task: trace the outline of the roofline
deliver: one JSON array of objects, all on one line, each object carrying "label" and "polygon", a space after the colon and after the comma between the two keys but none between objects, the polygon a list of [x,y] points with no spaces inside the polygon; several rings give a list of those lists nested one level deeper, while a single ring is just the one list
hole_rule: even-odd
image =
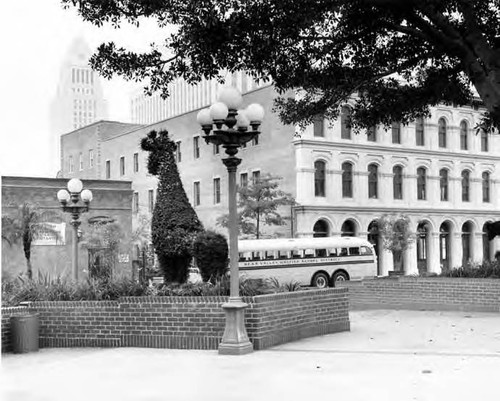
[{"label": "roofline", "polygon": [[125,125],[129,125],[134,126],[138,125],[141,127],[134,127],[132,130],[138,129],[143,127],[145,125],[143,124],[133,123],[129,123],[120,121],[112,120],[99,120],[92,123],[63,134],[61,134],[61,137],[71,134],[86,128],[91,127],[98,124],[105,123],[111,123]]}]

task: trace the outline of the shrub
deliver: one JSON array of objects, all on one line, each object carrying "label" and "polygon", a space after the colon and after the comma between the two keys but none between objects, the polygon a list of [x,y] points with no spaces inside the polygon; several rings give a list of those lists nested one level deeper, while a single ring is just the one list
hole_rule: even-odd
[{"label": "shrub", "polygon": [[228,265],[228,246],[226,238],[222,235],[211,230],[207,230],[198,234],[193,245],[193,255],[200,271],[203,281],[214,283],[227,273]]},{"label": "shrub", "polygon": [[497,261],[486,261],[481,264],[472,264],[470,263],[464,266],[458,268],[448,269],[444,269],[441,274],[441,276],[448,277],[456,277],[479,278],[500,278],[500,263],[497,259]]},{"label": "shrub", "polygon": [[203,227],[189,201],[182,185],[174,155],[176,145],[168,136],[168,131],[151,131],[146,137],[141,140],[141,148],[149,152],[148,161],[148,173],[159,177],[158,194],[153,212],[151,233],[153,245],[157,254],[160,267],[167,282],[176,282],[183,283],[187,280],[189,265],[192,259],[192,244],[197,234],[202,231]]}]

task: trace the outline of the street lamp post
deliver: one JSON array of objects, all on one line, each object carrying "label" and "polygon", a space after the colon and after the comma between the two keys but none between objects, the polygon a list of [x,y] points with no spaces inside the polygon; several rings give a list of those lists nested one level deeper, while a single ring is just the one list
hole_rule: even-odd
[{"label": "street lamp post", "polygon": [[230,297],[228,303],[223,304],[226,316],[226,322],[224,334],[219,347],[219,354],[243,355],[253,351],[253,344],[249,341],[244,322],[244,311],[247,306],[239,296],[238,241],[238,229],[236,195],[236,172],[241,160],[235,156],[242,145],[257,137],[260,133],[258,130],[265,112],[260,104],[251,104],[244,110],[238,110],[242,102],[242,96],[236,88],[230,87],[224,87],[221,91],[217,102],[208,109],[203,109],[198,113],[197,118],[205,134],[204,138],[206,142],[223,147],[228,157],[222,160],[228,171],[229,237],[230,277]]},{"label": "street lamp post", "polygon": [[[63,211],[71,214],[72,218],[70,223],[73,227],[73,236],[72,234],[73,241],[72,264],[73,280],[78,281],[78,228],[81,223],[79,219],[81,213],[87,212],[89,209],[89,205],[92,199],[92,192],[87,189],[83,189],[82,181],[76,178],[72,178],[67,185],[67,189],[62,189],[58,191],[57,196]],[[79,198],[83,201],[83,205],[78,205]]]}]

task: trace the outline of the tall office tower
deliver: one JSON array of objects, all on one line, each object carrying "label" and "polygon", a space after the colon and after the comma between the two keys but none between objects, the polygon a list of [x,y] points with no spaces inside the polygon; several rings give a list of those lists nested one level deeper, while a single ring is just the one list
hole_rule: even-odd
[{"label": "tall office tower", "polygon": [[107,108],[98,74],[92,70],[89,64],[89,59],[93,52],[81,37],[75,39],[71,45],[61,66],[59,81],[56,94],[52,102],[50,111],[51,135],[51,158],[54,169],[54,173],[61,170],[60,139],[61,135],[95,122],[107,118]]},{"label": "tall office tower", "polygon": [[162,99],[159,93],[155,93],[151,96],[145,96],[142,88],[138,88],[131,96],[131,115],[132,123],[141,124],[151,124],[208,106],[216,100],[219,88],[227,84],[238,88],[243,94],[264,86],[269,85],[269,82],[262,81],[257,81],[248,74],[242,71],[231,73],[225,73],[225,84],[218,83],[215,79],[209,80],[204,79],[196,85],[191,85],[182,79],[178,79],[171,83],[169,87],[170,95],[167,99]]}]

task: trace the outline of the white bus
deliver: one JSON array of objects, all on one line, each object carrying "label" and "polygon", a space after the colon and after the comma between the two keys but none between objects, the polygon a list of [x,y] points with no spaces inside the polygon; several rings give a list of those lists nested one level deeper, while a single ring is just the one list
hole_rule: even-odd
[{"label": "white bus", "polygon": [[324,288],[335,285],[335,282],[377,275],[377,258],[372,245],[369,241],[356,237],[322,237],[320,238],[292,238],[245,240],[239,240],[239,269],[241,277],[254,278],[275,278],[281,283],[295,281],[305,286],[315,286],[319,288]]}]

